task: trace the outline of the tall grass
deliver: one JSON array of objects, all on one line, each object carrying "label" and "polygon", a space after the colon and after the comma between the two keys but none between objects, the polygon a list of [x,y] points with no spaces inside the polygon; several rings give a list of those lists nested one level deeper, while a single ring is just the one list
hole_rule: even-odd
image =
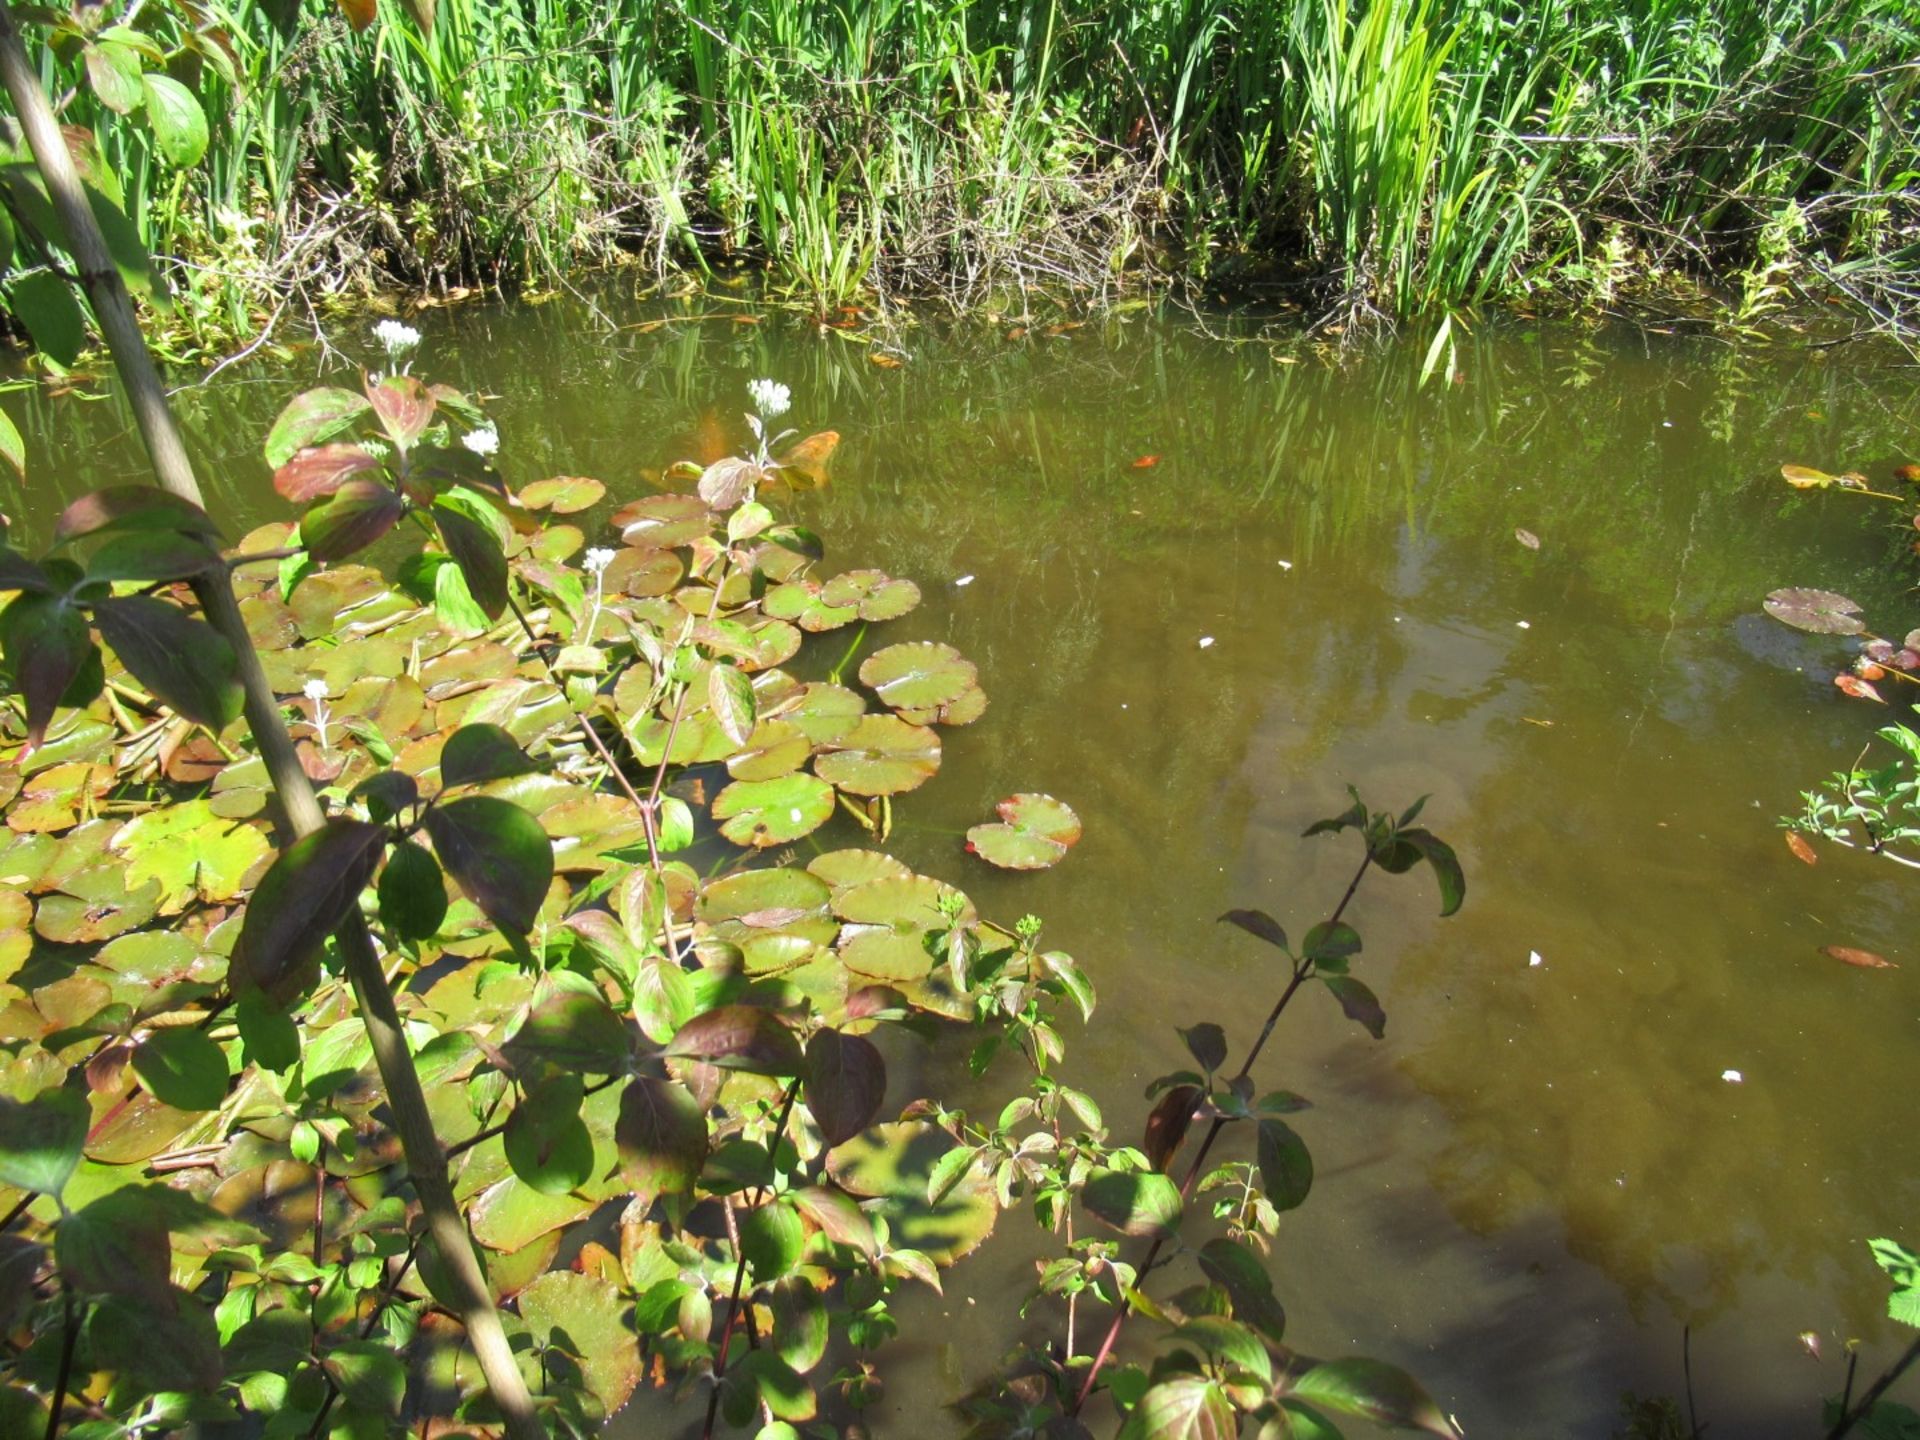
[{"label": "tall grass", "polygon": [[[640,254],[662,269],[753,261],[822,309],[880,290],[937,290],[963,300],[1034,282],[1097,293],[1143,271],[1222,282],[1312,280],[1329,306],[1404,314],[1579,281],[1595,247],[1730,277],[1751,266],[1849,286],[1864,303],[1895,311],[1919,296],[1920,22],[1909,0],[1140,0],[1005,0],[441,0],[431,34],[419,34],[394,0],[367,33],[351,33],[332,1],[203,0],[204,14],[228,36],[240,84],[203,79],[217,124],[210,156],[187,175],[160,164],[141,129],[96,105],[72,62],[43,57],[70,122],[92,126],[126,181],[150,245],[178,259],[186,325],[210,338],[248,330],[295,298],[370,285],[556,284],[578,268]],[[1777,238],[1792,229],[1797,269],[1782,269]],[[164,29],[173,11],[149,5],[142,22]]]}]

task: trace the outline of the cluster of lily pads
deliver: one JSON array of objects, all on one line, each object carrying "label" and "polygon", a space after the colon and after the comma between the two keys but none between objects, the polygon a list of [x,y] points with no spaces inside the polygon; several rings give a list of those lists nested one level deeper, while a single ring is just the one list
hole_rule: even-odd
[{"label": "cluster of lily pads", "polygon": [[[1359,940],[1336,920],[1315,929],[1241,1074],[1222,1081],[1217,1027],[1188,1032],[1200,1071],[1172,1076],[1142,1149],[1111,1143],[1095,1100],[1059,1081],[1061,1015],[1092,1016],[1093,985],[1032,918],[996,926],[957,889],[884,853],[894,802],[938,773],[944,727],[972,724],[988,707],[974,666],[947,644],[905,641],[867,652],[852,686],[803,653],[809,635],[875,625],[909,613],[914,584],[871,568],[821,576],[822,542],[763,501],[781,484],[819,484],[836,437],[770,434],[790,395],[756,386],[755,456],[668,472],[688,485],[613,510],[605,546],[569,520],[606,498],[598,480],[560,475],[513,490],[495,467],[499,436],[468,397],[410,374],[411,330],[383,336],[394,371],[296,397],[267,438],[276,489],[304,512],[225,545],[197,506],[136,486],[70,504],[38,555],[0,546],[0,668],[11,691],[0,724],[0,1431],[104,1439],[237,1421],[264,1436],[593,1431],[647,1379],[705,1398],[705,1425],[824,1435],[873,1396],[899,1285],[932,1285],[1021,1201],[1069,1243],[1035,1290],[1067,1307],[1065,1360],[1028,1356],[975,1411],[982,1434],[1072,1423],[1130,1307],[1172,1326],[1173,1350],[1106,1376],[1131,1434],[1169,1436],[1255,1418],[1329,1436],[1334,1412],[1451,1433],[1420,1389],[1395,1369],[1292,1353],[1258,1251],[1312,1176],[1286,1091],[1255,1102],[1247,1072],[1288,997],[1314,978],[1377,1037],[1385,1020],[1346,964]],[[970,1026],[977,1073],[1008,1052],[1024,1061],[1023,1091],[989,1124],[892,1086],[878,1031],[930,1034]],[[1010,870],[1054,865],[1081,836],[1080,820],[1056,798],[1020,792],[967,834],[966,850]],[[1151,1303],[1137,1289],[1193,1195],[1222,1191],[1227,1232],[1200,1251],[1206,1287]],[[1363,829],[1369,867],[1432,865],[1457,907],[1458,864],[1433,836],[1357,805],[1315,829]],[[1257,1118],[1259,1161],[1199,1171],[1222,1124]],[[239,716],[253,665],[279,704],[280,752]],[[1099,1355],[1077,1354],[1072,1320],[1082,1297],[1115,1310]],[[287,836],[287,774],[317,784],[326,814]],[[1164,1174],[1194,1118],[1213,1120],[1182,1187]],[[1110,1235],[1152,1238],[1138,1269],[1109,1237],[1073,1233],[1076,1210]],[[466,1225],[484,1272],[449,1251],[435,1214]],[[505,1317],[504,1378],[475,1325]],[[216,631],[210,599],[226,593],[239,620]],[[1285,950],[1275,921],[1229,917]],[[403,1046],[378,1010],[391,989]],[[446,1161],[450,1197],[422,1169]]]}]

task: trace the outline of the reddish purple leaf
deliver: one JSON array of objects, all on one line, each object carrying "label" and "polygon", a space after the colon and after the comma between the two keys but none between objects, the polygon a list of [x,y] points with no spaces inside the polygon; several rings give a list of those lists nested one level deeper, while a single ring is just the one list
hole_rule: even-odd
[{"label": "reddish purple leaf", "polygon": [[829,1148],[840,1144],[865,1130],[876,1118],[883,1102],[886,1083],[885,1063],[878,1049],[867,1039],[823,1027],[808,1043],[805,1053],[804,1096]]},{"label": "reddish purple leaf", "polygon": [[308,448],[300,451],[276,471],[273,482],[276,490],[282,497],[296,504],[304,504],[338,490],[341,485],[355,476],[378,468],[379,461],[360,445],[341,443]]}]

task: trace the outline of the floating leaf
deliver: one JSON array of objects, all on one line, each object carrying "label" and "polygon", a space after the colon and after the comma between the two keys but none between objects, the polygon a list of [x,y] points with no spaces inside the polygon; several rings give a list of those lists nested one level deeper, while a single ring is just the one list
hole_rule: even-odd
[{"label": "floating leaf", "polygon": [[161,885],[159,908],[166,913],[176,912],[191,899],[222,903],[240,896],[247,874],[272,852],[265,833],[253,826],[220,817],[208,800],[195,800],[150,811],[135,817],[117,830],[108,842],[111,850],[127,858],[126,884],[135,889],[154,879]]},{"label": "floating leaf", "polygon": [[1807,588],[1776,589],[1767,596],[1763,606],[1767,613],[1793,627],[1810,633],[1851,635],[1862,633],[1866,625],[1858,618],[1861,607],[1849,598],[1830,591]]},{"label": "floating leaf", "polygon": [[975,666],[951,646],[937,642],[916,642],[889,646],[868,657],[859,670],[860,681],[875,690],[888,706],[918,709],[941,706],[955,700],[978,682]]},{"label": "floating leaf", "polygon": [[813,767],[819,776],[844,792],[867,796],[890,795],[914,790],[939,770],[942,749],[938,735],[927,727],[912,725],[893,715],[866,715],[838,738],[821,741]]},{"label": "floating leaf", "polygon": [[1789,849],[1797,859],[1810,866],[1818,863],[1818,856],[1812,845],[1801,835],[1792,831],[1787,831],[1784,838]]},{"label": "floating leaf", "polygon": [[1536,551],[1540,549],[1541,542],[1538,536],[1523,528],[1517,528],[1514,532],[1515,539],[1526,548]]},{"label": "floating leaf", "polygon": [[525,508],[533,510],[550,509],[557,514],[572,514],[589,509],[605,496],[605,485],[597,479],[577,476],[556,476],[531,483],[519,492],[518,499]]},{"label": "floating leaf", "polygon": [[1001,868],[1021,870],[1045,869],[1058,862],[1080,837],[1083,829],[1077,815],[1064,803],[1046,795],[1023,793],[1006,798],[997,807],[1003,823],[972,826],[967,832],[967,849]]},{"label": "floating leaf", "polygon": [[625,545],[645,549],[664,549],[682,545],[693,539],[706,536],[712,528],[714,517],[705,502],[694,495],[656,495],[642,498],[614,512],[612,523],[620,529]]},{"label": "floating leaf", "polygon": [[1846,946],[1830,945],[1821,947],[1820,954],[1851,966],[1871,969],[1898,968],[1894,963],[1873,952]]},{"label": "floating leaf", "polygon": [[1851,698],[1871,700],[1878,703],[1887,703],[1872,684],[1852,674],[1842,673],[1834,677],[1834,685]]},{"label": "floating leaf", "polygon": [[825,781],[802,772],[764,781],[737,781],[724,788],[713,802],[712,813],[724,836],[735,844],[764,848],[788,843],[815,830],[831,818],[834,808],[833,791]]},{"label": "floating leaf", "polygon": [[1780,468],[1781,475],[1789,484],[1798,489],[1825,488],[1837,483],[1838,477],[1812,467],[1796,464],[1783,464]]}]

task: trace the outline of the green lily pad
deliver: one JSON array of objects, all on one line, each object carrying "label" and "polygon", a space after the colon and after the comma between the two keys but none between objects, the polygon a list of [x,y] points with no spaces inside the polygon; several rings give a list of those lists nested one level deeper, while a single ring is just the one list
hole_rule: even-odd
[{"label": "green lily pad", "polygon": [[1081,822],[1070,807],[1048,795],[1022,793],[1001,801],[997,808],[1003,823],[976,825],[967,831],[967,850],[1002,868],[1021,870],[1045,869],[1057,863],[1082,834]]},{"label": "green lily pad", "polygon": [[824,881],[800,869],[772,868],[745,871],[711,883],[698,895],[694,915],[723,941],[742,946],[756,935],[778,932],[800,935],[816,944],[830,943],[839,927],[829,912],[830,890]]},{"label": "green lily pad", "polygon": [[822,585],[816,580],[803,579],[785,583],[768,590],[762,601],[763,613],[775,619],[793,622],[808,633],[822,633],[838,629],[859,619],[857,604],[835,607],[821,600]]},{"label": "green lily pad", "polygon": [[531,510],[549,509],[558,514],[570,514],[589,509],[604,497],[607,488],[601,481],[589,477],[571,476],[556,476],[531,483],[519,492],[518,498],[524,507]]},{"label": "green lily pad", "polygon": [[18,833],[44,833],[62,831],[76,824],[83,813],[104,797],[113,780],[112,768],[103,764],[73,762],[44,769],[27,778],[5,814],[8,827]]},{"label": "green lily pad", "polygon": [[913,874],[906,865],[892,856],[876,850],[854,848],[828,852],[816,857],[807,864],[807,871],[825,882],[837,891],[875,880],[904,878]]},{"label": "green lily pad", "polygon": [[678,554],[670,549],[639,549],[623,547],[609,564],[603,579],[604,590],[610,594],[622,593],[636,598],[657,597],[672,593],[685,579],[685,565]]},{"label": "green lily pad", "polygon": [[651,767],[659,764],[663,758],[675,765],[718,762],[726,759],[735,749],[734,743],[721,729],[711,713],[704,710],[683,715],[677,728],[668,718],[653,714],[640,716],[628,722],[626,732],[642,764]]},{"label": "green lily pad", "polygon": [[941,958],[928,947],[926,931],[898,933],[883,927],[848,926],[843,932],[845,942],[838,951],[839,960],[859,983],[903,984],[923,979],[933,971]]},{"label": "green lily pad", "polygon": [[821,601],[831,608],[855,607],[862,621],[881,622],[902,616],[917,607],[922,596],[919,588],[911,580],[891,577],[876,569],[864,569],[847,572],[828,581],[821,590]]},{"label": "green lily pad", "polygon": [[790,659],[800,651],[803,636],[796,627],[781,620],[769,619],[755,626],[748,633],[751,648],[736,653],[742,668],[752,673],[770,670]]},{"label": "green lily pad", "polygon": [[519,1312],[540,1347],[575,1358],[586,1386],[609,1415],[624,1405],[638,1384],[644,1369],[637,1336],[626,1322],[628,1302],[619,1290],[601,1275],[559,1270],[540,1275],[518,1295]]},{"label": "green lily pad", "polygon": [[944,928],[947,923],[939,906],[942,899],[961,895],[960,917],[964,921],[975,915],[970,902],[952,887],[930,877],[910,874],[903,876],[884,876],[834,892],[831,903],[833,912],[849,923],[886,927],[898,933]]},{"label": "green lily pad", "polygon": [[266,835],[254,826],[218,816],[207,800],[194,800],[148,812],[127,822],[112,836],[111,849],[127,858],[126,885],[136,888],[153,879],[161,885],[160,911],[173,914],[192,899],[223,903],[240,895],[248,873],[274,853]]},{"label": "green lily pad", "polygon": [[785,844],[815,830],[832,816],[834,808],[833,790],[824,780],[800,772],[765,781],[736,781],[722,790],[713,803],[712,813],[725,837],[737,844],[761,848]]},{"label": "green lily pad", "polygon": [[923,709],[903,708],[896,713],[909,723],[924,725],[938,724],[952,726],[971,724],[981,718],[987,707],[988,701],[984,690],[976,684],[963,691],[959,697],[942,705]]},{"label": "green lily pad", "polygon": [[759,781],[774,779],[799,769],[812,754],[812,744],[806,735],[787,720],[761,720],[755,727],[746,744],[728,757],[726,763],[729,774],[736,780]]},{"label": "green lily pad", "polygon": [[37,906],[34,919],[35,932],[45,939],[64,944],[96,943],[142,927],[158,912],[161,889],[158,881],[150,880],[137,890],[128,890],[123,869],[117,865],[92,868],[68,879],[60,893],[46,895]]},{"label": "green lily pad", "polygon": [[868,658],[860,667],[859,678],[892,707],[920,710],[945,705],[959,698],[969,688],[977,684],[976,667],[951,646],[937,642],[916,642],[885,647]]},{"label": "green lily pad", "polygon": [[764,706],[761,713],[790,721],[816,745],[836,739],[850,732],[868,710],[865,699],[851,689],[824,682],[814,682],[806,685],[796,697],[775,710]]},{"label": "green lily pad", "polygon": [[892,715],[867,715],[843,736],[824,742],[814,765],[816,773],[839,789],[854,794],[870,796],[902,793],[917,788],[938,771],[942,753],[937,733],[927,727],[911,725]]},{"label": "green lily pad", "polygon": [[949,1133],[930,1122],[912,1121],[877,1125],[828,1153],[828,1169],[836,1181],[850,1193],[883,1201],[872,1211],[888,1219],[894,1245],[918,1249],[940,1265],[950,1265],[979,1246],[991,1232],[998,1215],[989,1178],[975,1167],[936,1205],[927,1204],[928,1183],[937,1162],[958,1144]]}]

